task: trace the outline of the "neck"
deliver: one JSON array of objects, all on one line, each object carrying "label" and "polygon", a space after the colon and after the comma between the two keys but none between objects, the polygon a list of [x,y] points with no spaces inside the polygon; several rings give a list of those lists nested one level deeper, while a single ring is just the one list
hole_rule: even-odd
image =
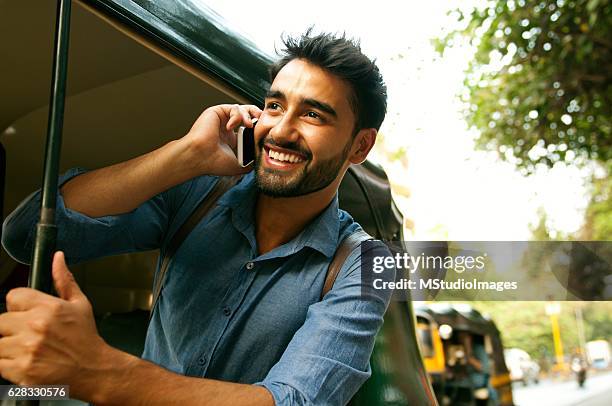
[{"label": "neck", "polygon": [[279,246],[288,242],[296,236],[329,205],[336,193],[342,176],[340,176],[325,188],[316,192],[297,197],[279,198],[272,197],[258,193],[255,211],[255,221],[257,246],[259,256]]}]

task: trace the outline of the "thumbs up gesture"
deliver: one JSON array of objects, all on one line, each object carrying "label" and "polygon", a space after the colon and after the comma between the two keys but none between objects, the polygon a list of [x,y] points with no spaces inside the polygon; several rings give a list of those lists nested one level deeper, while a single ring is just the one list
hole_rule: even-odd
[{"label": "thumbs up gesture", "polygon": [[53,384],[70,385],[70,395],[79,399],[79,391],[83,397],[88,387],[96,383],[91,371],[103,363],[105,351],[109,347],[98,334],[96,327],[91,304],[81,290],[66,265],[63,252],[56,252],[54,256],[52,274],[55,287],[59,298],[30,288],[15,288],[6,295],[7,312],[0,315],[0,375],[11,382],[22,385]]}]

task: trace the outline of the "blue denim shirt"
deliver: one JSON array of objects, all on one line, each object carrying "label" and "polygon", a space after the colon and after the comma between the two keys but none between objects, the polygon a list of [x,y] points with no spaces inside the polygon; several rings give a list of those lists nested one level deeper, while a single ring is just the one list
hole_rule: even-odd
[{"label": "blue denim shirt", "polygon": [[[388,293],[365,297],[361,293],[360,250],[356,249],[345,262],[332,290],[320,301],[320,296],[328,266],[341,240],[360,227],[346,212],[339,210],[337,198],[294,239],[262,255],[257,254],[254,224],[254,205],[257,193],[252,172],[218,200],[218,204],[194,229],[177,251],[169,267],[162,292],[147,332],[145,348],[142,357],[180,374],[264,386],[271,392],[277,405],[344,405],[370,375],[369,358],[389,300]],[[58,248],[65,251],[68,262],[73,263],[107,255],[159,248],[163,254],[169,239],[216,182],[216,178],[204,176],[184,183],[156,196],[133,211],[122,215],[91,218],[66,208],[60,195],[57,202]],[[22,263],[29,261],[40,199],[38,191],[18,207],[4,222],[3,245],[10,254]],[[82,172],[75,168],[60,178],[60,184]],[[381,243],[379,249],[386,255],[388,249]]]}]

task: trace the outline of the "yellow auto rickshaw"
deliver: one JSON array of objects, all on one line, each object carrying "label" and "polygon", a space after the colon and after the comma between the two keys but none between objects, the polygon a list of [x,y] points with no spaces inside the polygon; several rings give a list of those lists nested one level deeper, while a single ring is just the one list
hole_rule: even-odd
[{"label": "yellow auto rickshaw", "polygon": [[490,405],[509,406],[513,405],[510,375],[504,360],[502,343],[500,333],[493,321],[485,317],[469,305],[461,304],[434,303],[415,306],[417,336],[427,372],[440,405]]}]

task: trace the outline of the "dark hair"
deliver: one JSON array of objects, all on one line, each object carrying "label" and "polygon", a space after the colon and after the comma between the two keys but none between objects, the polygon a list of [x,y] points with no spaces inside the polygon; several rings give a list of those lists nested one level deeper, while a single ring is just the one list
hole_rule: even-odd
[{"label": "dark hair", "polygon": [[387,104],[387,90],[382,77],[376,64],[361,52],[360,44],[356,41],[346,38],[345,34],[338,36],[328,33],[323,33],[311,36],[312,27],[299,37],[290,37],[282,38],[285,49],[280,53],[281,59],[271,66],[269,71],[271,83],[278,73],[286,64],[295,59],[303,59],[324,69],[347,82],[353,90],[349,98],[349,102],[356,117],[354,135],[362,128],[380,128],[386,114]]}]

